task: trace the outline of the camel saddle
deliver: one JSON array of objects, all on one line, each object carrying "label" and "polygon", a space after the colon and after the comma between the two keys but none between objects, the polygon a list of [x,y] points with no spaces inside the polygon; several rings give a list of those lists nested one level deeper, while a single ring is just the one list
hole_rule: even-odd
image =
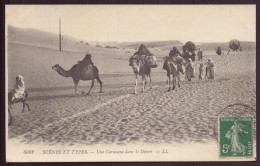
[{"label": "camel saddle", "polygon": [[152,68],[156,68],[158,66],[157,63],[156,57],[153,55],[148,56],[144,55],[138,56],[140,55],[134,54],[136,55],[131,56],[129,60],[129,66],[132,66],[133,65],[133,61],[134,59],[139,60],[144,60],[147,66]]}]

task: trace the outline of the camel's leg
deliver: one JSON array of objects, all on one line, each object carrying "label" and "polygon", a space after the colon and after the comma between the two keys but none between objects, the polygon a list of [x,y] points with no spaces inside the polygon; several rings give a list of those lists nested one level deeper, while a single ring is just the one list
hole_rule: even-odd
[{"label": "camel's leg", "polygon": [[91,86],[87,94],[85,95],[89,95],[89,94],[94,85],[94,80],[93,78],[91,85]]},{"label": "camel's leg", "polygon": [[150,85],[150,89],[152,89],[152,84],[151,75],[149,73]]},{"label": "camel's leg", "polygon": [[139,75],[135,74],[135,89],[134,94],[137,94],[137,90],[138,80],[138,76]]},{"label": "camel's leg", "polygon": [[169,74],[167,72],[167,79],[166,84],[169,84]]},{"label": "camel's leg", "polygon": [[168,87],[169,85],[168,91],[172,90],[171,89],[171,74],[169,74],[168,79]]},{"label": "camel's leg", "polygon": [[146,91],[145,90],[146,80],[146,76],[144,75],[142,75],[142,92]]},{"label": "camel's leg", "polygon": [[206,68],[205,77],[205,79],[209,80],[208,79],[208,68]]},{"label": "camel's leg", "polygon": [[78,79],[73,79],[75,90],[75,95],[76,97],[77,89],[77,88],[79,81]]},{"label": "camel's leg", "polygon": [[102,82],[98,76],[97,78],[96,78],[98,82],[100,85],[100,92],[98,93],[102,93]]},{"label": "camel's leg", "polygon": [[8,125],[12,125],[12,119],[11,108],[12,107],[8,106],[8,110],[10,118],[10,120],[8,124]]},{"label": "camel's leg", "polygon": [[178,86],[180,89],[180,75],[178,74],[177,76]]},{"label": "camel's leg", "polygon": [[24,113],[25,103],[24,101],[23,103],[23,108],[22,113]]},{"label": "camel's leg", "polygon": [[176,85],[176,76],[173,76],[173,81],[172,79],[173,85],[172,90],[174,90]]},{"label": "camel's leg", "polygon": [[26,107],[27,105],[28,111],[30,111],[30,108],[28,103],[26,101],[25,103]]}]

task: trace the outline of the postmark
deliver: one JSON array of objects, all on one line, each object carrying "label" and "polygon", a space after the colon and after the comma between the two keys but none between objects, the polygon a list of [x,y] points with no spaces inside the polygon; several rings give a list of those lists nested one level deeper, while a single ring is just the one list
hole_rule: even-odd
[{"label": "postmark", "polygon": [[253,155],[253,134],[252,130],[253,118],[251,117],[219,117],[219,139],[220,157],[252,157]]}]

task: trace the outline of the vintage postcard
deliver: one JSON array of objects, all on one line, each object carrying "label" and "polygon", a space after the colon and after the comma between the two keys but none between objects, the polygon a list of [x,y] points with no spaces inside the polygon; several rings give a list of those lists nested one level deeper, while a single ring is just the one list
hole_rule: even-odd
[{"label": "vintage postcard", "polygon": [[250,5],[6,5],[6,17],[6,152],[7,162],[51,162],[132,161],[256,161],[256,149],[256,5]]}]

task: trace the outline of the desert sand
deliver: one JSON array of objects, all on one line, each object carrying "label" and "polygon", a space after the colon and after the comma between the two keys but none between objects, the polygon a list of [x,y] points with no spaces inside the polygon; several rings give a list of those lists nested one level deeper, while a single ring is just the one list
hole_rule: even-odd
[{"label": "desert sand", "polygon": [[[152,70],[153,89],[151,91],[148,85],[145,93],[141,93],[141,77],[137,95],[133,94],[135,81],[132,69],[128,64],[129,56],[133,54],[134,50],[129,51],[122,49],[111,49],[90,47],[86,50],[60,51],[53,49],[9,42],[8,47],[8,89],[11,90],[15,82],[15,76],[19,74],[24,76],[26,88],[29,94],[28,102],[32,111],[22,113],[22,104],[13,105],[13,125],[8,127],[8,139],[21,139],[22,143],[54,145],[56,144],[65,145],[81,144],[85,145],[106,144],[114,144],[123,145],[131,143],[157,143],[208,142],[216,140],[215,130],[221,110],[229,104],[242,103],[256,108],[256,57],[255,50],[245,50],[242,55],[216,55],[214,51],[204,51],[204,64],[208,58],[212,59],[215,65],[215,80],[198,80],[199,61],[195,61],[195,77],[190,83],[181,76],[181,88],[168,92],[166,71],[163,70],[163,57],[169,54],[169,50],[151,49],[152,53],[156,55],[158,60],[158,67]],[[67,70],[84,57],[86,52],[91,53],[94,64],[98,67],[103,85],[103,93],[99,93],[99,86],[96,81],[94,88],[89,96],[78,94],[74,97],[74,85],[72,79],[60,76],[50,68],[54,65],[59,64]],[[80,81],[78,89],[86,91],[90,88],[90,81]],[[254,111],[251,116],[256,116]]]}]

